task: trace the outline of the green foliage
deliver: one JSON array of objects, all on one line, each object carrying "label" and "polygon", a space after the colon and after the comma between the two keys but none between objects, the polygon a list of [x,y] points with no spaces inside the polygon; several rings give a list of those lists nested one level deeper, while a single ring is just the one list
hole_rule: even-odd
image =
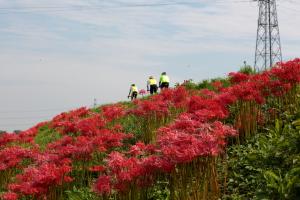
[{"label": "green foliage", "polygon": [[48,143],[55,141],[61,138],[61,136],[58,132],[54,130],[49,128],[48,126],[44,126],[39,129],[39,132],[35,138],[35,143],[41,145],[39,146],[43,149],[45,149]]},{"label": "green foliage", "polygon": [[153,187],[149,189],[147,199],[152,200],[165,200],[170,199],[170,192],[168,188],[169,182],[165,180],[160,180],[156,182],[156,183]]},{"label": "green foliage", "polygon": [[293,200],[297,199],[300,195],[300,132],[295,126],[299,123],[297,122],[292,123],[292,117],[286,113],[286,118],[283,120],[276,120],[273,128],[267,129],[262,133],[256,136],[244,145],[236,146],[232,146],[228,152],[229,157],[228,162],[228,182],[226,195],[223,196],[223,199],[282,199]]},{"label": "green foliage", "polygon": [[287,172],[284,176],[282,176],[282,172],[279,170],[278,174],[270,170],[265,171],[263,174],[267,184],[267,188],[271,189],[271,192],[277,194],[275,195],[281,199],[292,199],[296,197],[293,193],[297,192],[292,190],[294,190],[298,187],[300,190],[300,167],[296,167]]},{"label": "green foliage", "polygon": [[247,75],[254,74],[256,73],[256,70],[252,67],[248,65],[247,66],[241,67],[241,69],[239,71],[240,73],[249,74]]},{"label": "green foliage", "polygon": [[100,198],[89,188],[77,188],[74,186],[72,190],[69,190],[65,191],[67,198],[65,199],[72,200],[96,200]]},{"label": "green foliage", "polygon": [[228,78],[214,78],[216,79],[207,80],[203,80],[203,81],[198,83],[197,85],[197,89],[204,89],[215,90],[215,86],[214,88],[213,83],[217,82],[221,82],[222,83],[222,87],[226,87],[225,88],[230,86],[230,82]]}]

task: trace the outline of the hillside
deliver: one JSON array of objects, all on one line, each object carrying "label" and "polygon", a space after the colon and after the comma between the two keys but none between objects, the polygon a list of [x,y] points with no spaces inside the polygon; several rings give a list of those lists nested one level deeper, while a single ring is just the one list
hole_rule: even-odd
[{"label": "hillside", "polygon": [[22,199],[108,199],[132,200],[141,199],[201,200],[215,199],[299,199],[300,175],[299,97],[300,69],[300,58],[280,64],[268,71],[258,73],[245,69],[240,72],[230,73],[227,78],[204,81],[198,84],[187,82],[172,89],[164,90],[158,94],[133,101],[101,106],[95,109],[81,108],[57,115],[50,121],[40,123],[33,127],[18,134],[4,133],[0,135],[0,188],[1,198],[5,200]]}]

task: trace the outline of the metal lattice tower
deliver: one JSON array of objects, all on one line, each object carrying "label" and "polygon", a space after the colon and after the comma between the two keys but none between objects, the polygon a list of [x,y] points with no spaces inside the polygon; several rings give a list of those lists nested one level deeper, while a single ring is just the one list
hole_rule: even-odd
[{"label": "metal lattice tower", "polygon": [[256,70],[261,71],[271,67],[278,62],[282,62],[282,56],[280,38],[278,22],[276,4],[276,0],[257,0],[259,5],[259,13],[257,33],[256,47],[255,58],[255,62],[254,66]]}]

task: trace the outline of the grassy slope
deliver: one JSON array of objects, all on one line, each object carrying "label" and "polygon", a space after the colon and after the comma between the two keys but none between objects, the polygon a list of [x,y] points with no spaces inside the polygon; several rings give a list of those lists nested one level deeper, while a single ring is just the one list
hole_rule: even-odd
[{"label": "grassy slope", "polygon": [[[255,198],[260,199],[264,198],[269,199],[295,199],[299,193],[294,189],[300,187],[299,179],[295,179],[293,183],[289,183],[293,177],[298,177],[300,171],[297,171],[300,166],[300,156],[299,151],[300,139],[299,132],[295,127],[291,125],[291,121],[296,120],[298,116],[293,113],[290,118],[286,117],[280,122],[276,122],[275,126],[269,125],[264,129],[260,129],[261,134],[252,139],[243,145],[233,145],[228,152],[228,164],[229,170],[227,187],[222,198],[227,199],[250,199]],[[136,137],[128,142],[133,144],[141,139],[140,133],[145,130],[144,123],[137,116],[129,115],[116,121],[114,121],[112,125],[120,123],[122,124],[126,133],[134,133]],[[62,137],[57,131],[46,125],[39,129],[38,135],[34,138],[35,143],[45,150],[47,144],[58,140]],[[97,199],[97,196],[88,188],[82,185],[78,185],[67,189],[66,194],[66,199]],[[161,180],[158,184],[153,187],[153,196],[149,199],[168,199],[169,191],[166,189],[164,180]],[[212,89],[211,81],[203,81],[202,83],[196,84],[188,84],[187,86],[191,91],[205,88]],[[178,113],[174,113],[172,117],[162,123],[154,125],[151,129],[153,131],[166,124],[172,122]],[[121,102],[127,107],[133,107],[133,104],[129,102]],[[214,79],[223,82],[224,85],[228,84],[228,80],[224,79]],[[99,108],[93,110],[93,112],[99,112]],[[229,118],[226,122],[232,123]]]}]

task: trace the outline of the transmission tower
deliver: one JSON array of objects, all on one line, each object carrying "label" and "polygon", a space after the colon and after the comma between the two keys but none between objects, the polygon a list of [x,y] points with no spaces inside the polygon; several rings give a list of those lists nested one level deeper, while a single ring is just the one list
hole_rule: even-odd
[{"label": "transmission tower", "polygon": [[256,44],[255,61],[254,66],[256,70],[261,71],[271,67],[278,62],[282,62],[282,56],[280,38],[278,22],[276,4],[276,0],[257,0],[259,7],[259,13]]}]

